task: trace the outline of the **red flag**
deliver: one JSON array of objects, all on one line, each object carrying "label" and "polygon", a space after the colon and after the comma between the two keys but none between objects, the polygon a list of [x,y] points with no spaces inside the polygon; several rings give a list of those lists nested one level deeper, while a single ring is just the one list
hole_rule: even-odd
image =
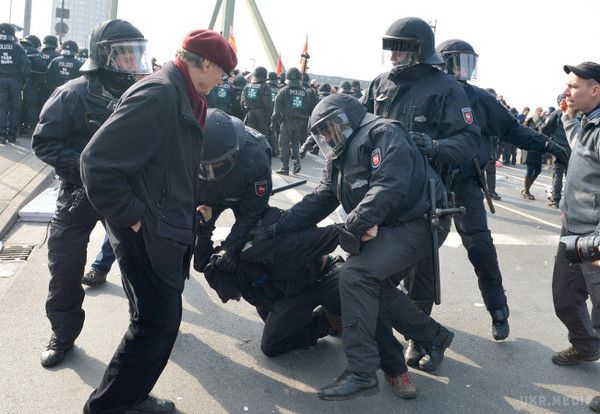
[{"label": "red flag", "polygon": [[235,40],[233,33],[233,27],[230,27],[229,38],[229,43],[235,53],[237,54],[237,48]]},{"label": "red flag", "polygon": [[307,65],[308,59],[310,57],[308,53],[308,39],[306,34],[305,44],[301,55],[300,66],[300,72],[305,73],[307,69]]},{"label": "red flag", "polygon": [[276,71],[277,75],[279,76],[283,70],[283,66],[281,58],[281,55],[278,55],[278,59]]}]

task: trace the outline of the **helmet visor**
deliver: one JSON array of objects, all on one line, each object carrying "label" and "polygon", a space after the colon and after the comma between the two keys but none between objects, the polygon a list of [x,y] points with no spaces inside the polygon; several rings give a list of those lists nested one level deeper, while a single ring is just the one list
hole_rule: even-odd
[{"label": "helmet visor", "polygon": [[239,152],[239,147],[237,147],[219,159],[213,160],[201,161],[199,169],[199,179],[206,181],[216,181],[228,175],[233,169],[236,163]]},{"label": "helmet visor", "polygon": [[446,59],[446,69],[449,74],[460,80],[465,81],[477,78],[477,65],[478,55],[467,53],[453,53]]},{"label": "helmet visor", "polygon": [[143,39],[133,39],[113,42],[99,43],[99,54],[105,54],[100,60],[106,62],[105,68],[117,72],[140,75],[144,75],[152,73],[152,67],[151,60],[147,52],[147,40]]},{"label": "helmet visor", "polygon": [[341,153],[344,143],[353,133],[353,129],[346,114],[340,109],[335,111],[328,116],[320,120],[311,127],[311,133],[317,144],[326,158],[332,158],[336,157]]}]

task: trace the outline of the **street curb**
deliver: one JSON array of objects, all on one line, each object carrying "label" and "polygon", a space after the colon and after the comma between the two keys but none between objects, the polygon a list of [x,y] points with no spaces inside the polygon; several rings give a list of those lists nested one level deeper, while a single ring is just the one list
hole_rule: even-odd
[{"label": "street curb", "polygon": [[25,187],[11,200],[9,204],[0,215],[0,239],[4,238],[17,221],[18,221],[19,217],[18,213],[21,208],[31,200],[41,193],[49,183],[53,180],[54,174],[54,170],[50,165],[45,165]]}]

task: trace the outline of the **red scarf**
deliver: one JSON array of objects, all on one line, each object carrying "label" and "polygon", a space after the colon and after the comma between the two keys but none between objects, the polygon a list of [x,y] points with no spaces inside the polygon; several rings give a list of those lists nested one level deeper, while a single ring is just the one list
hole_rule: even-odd
[{"label": "red scarf", "polygon": [[197,120],[202,128],[204,128],[206,123],[207,107],[207,103],[205,98],[197,92],[192,81],[187,67],[185,63],[180,60],[181,59],[176,58],[174,62],[175,66],[179,69],[183,76],[190,101],[194,115]]}]

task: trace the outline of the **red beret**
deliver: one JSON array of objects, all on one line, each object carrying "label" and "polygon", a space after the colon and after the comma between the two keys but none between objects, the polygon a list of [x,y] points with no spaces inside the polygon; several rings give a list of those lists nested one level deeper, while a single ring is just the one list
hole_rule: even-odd
[{"label": "red beret", "polygon": [[223,36],[216,32],[209,30],[198,29],[190,32],[184,38],[181,47],[189,52],[207,59],[217,64],[226,72],[230,72],[237,66],[237,59],[236,54],[228,42]]}]

